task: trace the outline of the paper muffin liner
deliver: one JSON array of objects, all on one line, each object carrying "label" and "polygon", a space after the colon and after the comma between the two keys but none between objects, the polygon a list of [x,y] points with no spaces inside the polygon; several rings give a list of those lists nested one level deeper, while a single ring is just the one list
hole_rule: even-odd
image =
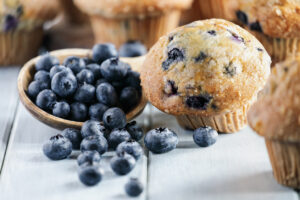
[{"label": "paper muffin liner", "polygon": [[0,32],[0,66],[13,65],[21,65],[23,64],[31,58],[37,55],[38,50],[42,42],[43,35],[43,31],[42,27],[39,27],[29,31],[25,30],[20,30],[5,32]]},{"label": "paper muffin liner", "polygon": [[269,156],[273,170],[273,172],[274,176],[278,183],[279,183],[286,186],[298,189],[300,189],[300,142],[290,142],[277,140],[267,139],[265,141]]},{"label": "paper muffin liner", "polygon": [[124,43],[130,40],[138,40],[145,44],[149,49],[159,38],[159,37],[167,33],[177,27],[180,19],[181,11],[177,10],[173,10],[168,12],[153,16],[146,16],[142,18],[138,17],[124,18],[106,18],[102,16],[98,15],[90,16],[92,26],[95,37],[97,43],[108,42],[114,43],[118,47]]},{"label": "paper muffin liner", "polygon": [[224,114],[221,114],[213,116],[190,115],[182,115],[176,116],[177,122],[178,120],[179,125],[186,129],[194,130],[200,127],[209,126],[213,128],[219,132],[226,133],[233,133],[238,131],[242,129],[247,123],[247,111],[249,110],[250,104],[246,104],[242,108],[235,111]]}]

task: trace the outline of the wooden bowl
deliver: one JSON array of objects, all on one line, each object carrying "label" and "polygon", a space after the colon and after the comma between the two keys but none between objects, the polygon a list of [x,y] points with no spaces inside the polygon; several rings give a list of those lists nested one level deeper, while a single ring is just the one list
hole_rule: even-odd
[{"label": "wooden bowl", "polygon": [[[18,88],[19,96],[21,101],[25,107],[35,118],[51,127],[61,130],[67,128],[73,128],[80,129],[83,123],[81,122],[73,121],[57,117],[46,112],[35,105],[27,95],[26,93],[28,86],[33,79],[35,72],[35,65],[36,61],[41,57],[39,56],[32,59],[25,64],[21,70],[18,77]],[[49,53],[58,58],[62,62],[66,57],[70,56],[87,57],[91,57],[91,50],[83,49],[66,49],[62,50],[58,50]],[[131,120],[141,113],[146,105],[147,101],[143,94],[140,102],[136,108],[126,114],[127,121]],[[122,61],[127,63],[131,65],[132,70],[139,72],[141,66],[144,60],[144,56],[133,58],[121,58]]]}]

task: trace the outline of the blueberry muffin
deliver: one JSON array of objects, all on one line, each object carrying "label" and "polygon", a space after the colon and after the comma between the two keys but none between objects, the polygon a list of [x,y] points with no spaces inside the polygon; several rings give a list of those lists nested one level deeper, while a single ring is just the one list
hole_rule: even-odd
[{"label": "blueberry muffin", "polygon": [[295,56],[300,49],[300,4],[299,0],[239,0],[239,4],[236,13],[238,20],[260,40],[272,58],[273,63],[285,60],[288,56]]},{"label": "blueberry muffin", "polygon": [[300,189],[300,119],[299,115],[300,111],[300,57],[299,55],[294,58],[290,58],[283,62],[277,63],[273,69],[269,80],[259,99],[249,110],[248,117],[249,125],[260,135],[264,137],[272,166],[274,176],[279,183],[294,188]]},{"label": "blueberry muffin", "polygon": [[58,4],[56,0],[50,0],[52,1],[44,0],[0,0],[0,65],[6,65],[23,64],[29,59],[36,55],[42,41],[43,31],[43,23],[46,21],[55,17],[57,13],[58,8]]},{"label": "blueberry muffin", "polygon": [[198,21],[176,29],[167,35],[161,37],[148,53],[141,72],[141,79],[144,92],[150,102],[159,109],[167,113],[175,115],[180,125],[189,129],[195,129],[202,126],[210,126],[221,132],[235,132],[241,129],[246,123],[246,114],[249,106],[257,99],[257,94],[263,87],[269,74],[271,61],[269,56],[262,45],[256,38],[240,27],[230,22],[219,19],[212,19],[208,20]]},{"label": "blueberry muffin", "polygon": [[173,29],[178,25],[182,9],[183,10],[189,8],[193,0],[124,0],[120,1],[102,0],[74,0],[75,4],[84,12],[90,16],[91,24],[96,38],[96,42],[109,42],[114,43],[117,47],[126,42],[132,40],[138,40],[145,44],[149,48],[154,44],[161,35],[165,34]]}]

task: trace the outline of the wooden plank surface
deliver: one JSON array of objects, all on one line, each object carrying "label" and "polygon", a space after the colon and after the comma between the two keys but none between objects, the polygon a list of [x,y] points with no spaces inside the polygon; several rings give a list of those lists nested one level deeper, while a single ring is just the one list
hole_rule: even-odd
[{"label": "wooden plank surface", "polygon": [[1,168],[3,159],[5,154],[8,141],[14,119],[15,113],[15,109],[16,111],[18,101],[17,86],[17,76],[19,71],[19,67],[0,67],[0,174],[1,172]]},{"label": "wooden plank surface", "polygon": [[174,118],[154,109],[152,110],[152,122],[153,126],[157,127],[161,125],[169,127],[176,131],[179,136],[179,148],[169,153],[160,155],[154,154],[149,154],[148,183],[148,200],[165,199],[179,200],[186,199],[191,200],[206,199],[215,199],[230,200],[234,199],[245,200],[252,199],[271,200],[282,199],[297,200],[299,195],[293,190],[282,186],[278,184],[273,177],[269,160],[263,139],[256,134],[248,127],[236,134],[220,135],[216,144],[207,148],[201,148],[196,146],[193,142],[191,132],[186,132],[178,126]]},{"label": "wooden plank surface", "polygon": [[[75,159],[77,152],[73,153],[70,159],[59,161],[51,161],[44,156],[42,152],[42,144],[51,136],[58,133],[57,130],[50,128],[34,119],[25,109],[20,103],[17,114],[14,128],[13,128],[6,158],[0,180],[0,189],[1,199],[10,200],[21,199],[25,200],[56,199],[72,200],[93,199],[127,199],[124,190],[124,185],[131,176],[140,177],[146,188],[147,170],[147,158],[145,156],[140,160],[135,168],[129,175],[120,177],[113,174],[109,166],[109,161],[113,152],[107,153],[101,163],[105,171],[104,180],[98,185],[90,188],[83,185],[79,182],[77,174],[77,164]],[[137,118],[138,123],[147,124],[147,115],[142,115]],[[147,193],[145,192],[137,199],[145,199]]]}]

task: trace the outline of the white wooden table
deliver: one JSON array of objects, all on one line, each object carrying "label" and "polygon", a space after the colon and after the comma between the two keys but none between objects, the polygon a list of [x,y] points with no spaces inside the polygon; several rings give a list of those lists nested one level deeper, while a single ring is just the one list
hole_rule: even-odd
[{"label": "white wooden table", "polygon": [[146,152],[144,157],[138,163],[136,167],[129,175],[122,177],[114,175],[109,166],[109,160],[114,152],[107,152],[101,163],[105,170],[104,180],[98,185],[94,187],[86,187],[79,182],[77,175],[77,165],[75,159],[79,152],[73,152],[71,158],[61,161],[50,161],[43,154],[41,148],[44,141],[59,131],[46,126],[33,118],[18,101],[16,83],[19,67],[0,68],[0,196],[0,200],[42,200],[62,199],[66,200],[97,199],[130,199],[124,193],[124,184],[131,177],[139,177],[145,185],[145,192],[136,199],[158,200],[163,199],[169,200],[228,199],[248,200],[253,199],[272,200],[276,199],[289,200],[298,200],[299,196],[296,191],[279,185],[272,176],[272,171],[263,140],[247,127],[239,133],[227,135],[220,135],[216,144],[208,148],[199,148],[192,142],[192,133],[184,130],[178,126],[174,117],[167,115],[148,105],[142,115],[138,116],[137,121],[147,129],[163,126],[169,127],[178,133],[180,141],[177,149],[167,154],[157,155]]}]

